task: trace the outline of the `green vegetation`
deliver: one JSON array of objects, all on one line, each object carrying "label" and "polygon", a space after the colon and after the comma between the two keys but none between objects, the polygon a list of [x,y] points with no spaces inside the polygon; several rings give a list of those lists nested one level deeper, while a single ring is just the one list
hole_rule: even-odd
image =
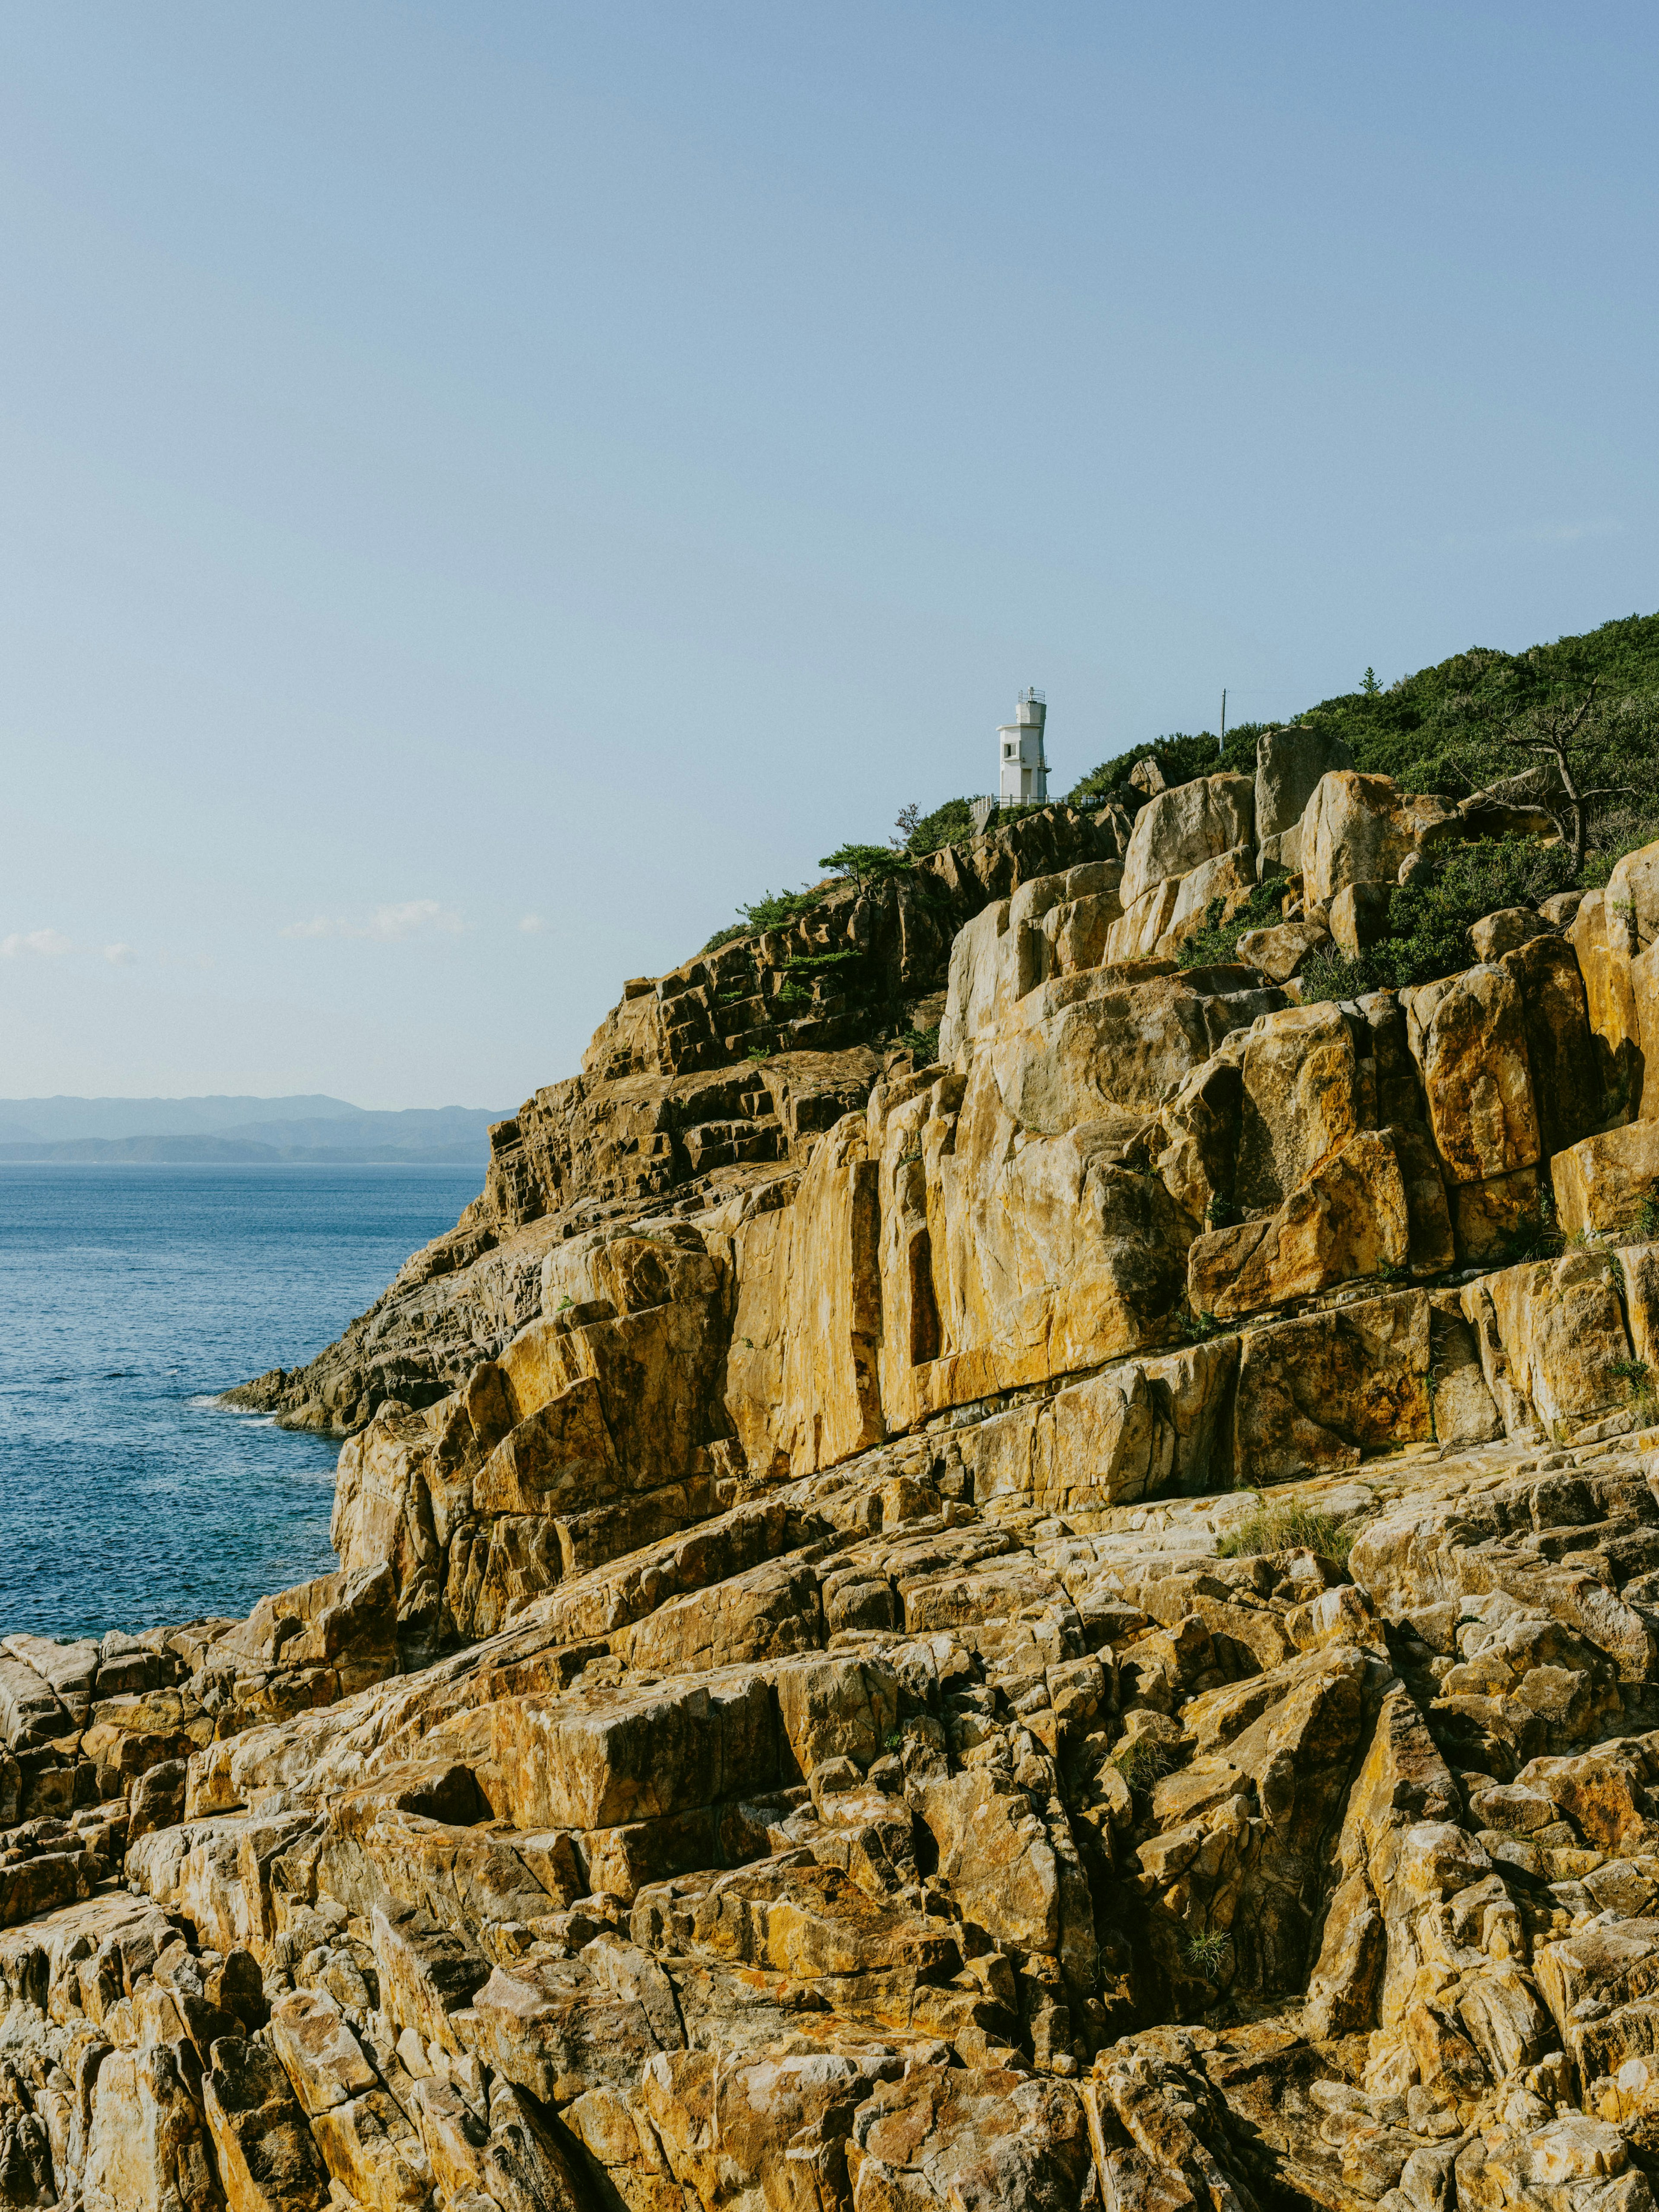
[{"label": "green vegetation", "polygon": [[912,1052],[927,1066],[938,1059],[939,1030],[937,1024],[926,1030],[911,1030],[903,1033],[898,1040],[900,1045]]},{"label": "green vegetation", "polygon": [[821,887],[808,887],[798,891],[766,892],[759,900],[738,908],[741,920],[716,932],[702,948],[705,955],[735,939],[781,928],[816,908],[825,895]]},{"label": "green vegetation", "polygon": [[1182,1937],[1182,1959],[1188,1969],[1212,1986],[1219,1980],[1231,1950],[1231,1937],[1224,1930],[1189,1931]]},{"label": "green vegetation", "polygon": [[1384,936],[1352,958],[1333,948],[1311,957],[1302,971],[1302,1002],[1354,998],[1379,988],[1405,988],[1455,973],[1468,966],[1474,956],[1468,935],[1471,926],[1484,916],[1509,907],[1530,905],[1570,886],[1573,872],[1571,852],[1565,844],[1548,845],[1518,836],[1447,845],[1438,849],[1408,884],[1390,889]]},{"label": "green vegetation", "polygon": [[[1357,691],[1323,701],[1294,720],[1345,740],[1361,771],[1389,775],[1404,789],[1461,798],[1523,771],[1531,787],[1514,794],[1518,802],[1547,805],[1562,813],[1571,843],[1573,811],[1551,748],[1563,746],[1574,785],[1584,795],[1586,863],[1578,880],[1601,882],[1617,855],[1659,835],[1659,615],[1633,616],[1514,654],[1477,647],[1383,687],[1369,668]],[[1260,725],[1244,724],[1230,732],[1224,749],[1211,733],[1169,736],[1102,764],[1073,787],[1073,800],[1097,793],[1133,798],[1127,777],[1138,759],[1151,755],[1171,786],[1224,769],[1252,774]]]},{"label": "green vegetation", "polygon": [[957,797],[948,800],[924,817],[915,808],[906,808],[900,816],[898,826],[905,834],[905,848],[912,856],[920,857],[955,842],[966,842],[974,832],[968,798]]},{"label": "green vegetation", "polygon": [[860,889],[867,882],[878,880],[908,868],[911,864],[908,854],[890,846],[846,842],[830,854],[820,858],[818,865],[842,877],[850,877]]},{"label": "green vegetation", "polygon": [[1612,1362],[1612,1371],[1629,1384],[1631,1405],[1643,1427],[1651,1426],[1659,1417],[1659,1398],[1649,1364],[1638,1358]]},{"label": "green vegetation", "polygon": [[1167,786],[1173,787],[1203,776],[1226,771],[1255,775],[1257,738],[1272,725],[1245,723],[1229,732],[1224,746],[1213,732],[1175,733],[1135,747],[1097,767],[1076,784],[1066,796],[1073,805],[1099,798],[1135,806],[1146,797],[1130,784],[1129,776],[1139,762],[1150,757],[1157,764]]},{"label": "green vegetation", "polygon": [[1218,897],[1209,902],[1200,929],[1182,945],[1176,957],[1182,969],[1229,964],[1238,959],[1237,945],[1239,938],[1249,932],[1278,924],[1281,919],[1282,886],[1268,883],[1256,886],[1231,919],[1223,920],[1225,902]]},{"label": "green vegetation", "polygon": [[1345,1569],[1355,1534],[1337,1518],[1303,1502],[1291,1500],[1272,1505],[1265,1500],[1217,1545],[1219,1557],[1252,1557],[1304,1547]]},{"label": "green vegetation", "polygon": [[1171,1759],[1166,1748],[1154,1738],[1145,1735],[1121,1746],[1112,1755],[1112,1762],[1134,1797],[1148,1796],[1158,1780],[1171,1771]]},{"label": "green vegetation", "polygon": [[[1295,720],[1345,740],[1360,770],[1391,775],[1403,789],[1461,798],[1502,781],[1512,803],[1547,805],[1561,820],[1567,845],[1551,866],[1567,867],[1566,882],[1602,884],[1620,854],[1659,836],[1659,615],[1633,616],[1514,654],[1476,647],[1385,686],[1368,667],[1357,689],[1313,705]],[[1170,787],[1221,770],[1253,775],[1257,739],[1270,725],[1239,723],[1220,744],[1213,732],[1174,732],[1119,754],[1083,776],[1066,796],[1073,805],[1111,799],[1134,807],[1143,797],[1127,781],[1137,762],[1150,756]],[[1387,940],[1397,949],[1344,967],[1331,955],[1316,970],[1323,996],[1349,996],[1395,980],[1423,981],[1449,971],[1444,939],[1468,927],[1454,885],[1428,907],[1389,914]],[[973,836],[969,799],[957,796],[925,814],[915,805],[902,809],[891,844],[843,843],[819,864],[861,886],[891,877],[922,856]],[[764,894],[709,939],[705,950],[788,924],[821,902],[827,886]],[[1547,894],[1499,883],[1479,912]],[[1217,964],[1231,955],[1211,941],[1200,957],[1190,953],[1184,964]],[[1260,908],[1227,926],[1234,935],[1262,924]],[[1004,806],[994,818],[1002,824],[1034,806]],[[1451,967],[1467,963],[1461,945]]]}]

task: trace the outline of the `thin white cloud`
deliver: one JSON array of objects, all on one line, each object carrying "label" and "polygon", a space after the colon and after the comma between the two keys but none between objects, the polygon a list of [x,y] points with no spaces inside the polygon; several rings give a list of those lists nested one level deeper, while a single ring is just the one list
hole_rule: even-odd
[{"label": "thin white cloud", "polygon": [[527,914],[521,918],[517,926],[520,932],[527,935],[539,934],[545,929],[545,923],[540,915],[534,914]]},{"label": "thin white cloud", "polygon": [[430,898],[380,905],[368,921],[323,916],[286,926],[279,933],[288,939],[351,939],[385,942],[398,942],[429,931],[445,934],[461,934],[466,926],[460,915]]},{"label": "thin white cloud", "polygon": [[73,940],[57,929],[47,927],[25,933],[13,933],[0,939],[0,957],[10,958],[29,956],[59,957],[72,954],[79,949]]},{"label": "thin white cloud", "polygon": [[1617,518],[1605,517],[1574,522],[1540,523],[1495,531],[1449,533],[1441,542],[1447,550],[1462,551],[1522,545],[1568,545],[1625,533],[1626,525]]}]

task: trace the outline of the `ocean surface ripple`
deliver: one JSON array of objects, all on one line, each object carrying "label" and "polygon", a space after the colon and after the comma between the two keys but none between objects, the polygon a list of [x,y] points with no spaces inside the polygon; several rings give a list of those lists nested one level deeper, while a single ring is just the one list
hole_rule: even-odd
[{"label": "ocean surface ripple", "polygon": [[453,1222],[482,1183],[478,1169],[0,1165],[0,1634],[27,1631],[61,1638],[246,1613],[258,1596],[335,1568],[327,1534],[337,1443],[219,1407],[215,1395],[264,1368],[303,1364],[374,1301],[407,1256]]}]

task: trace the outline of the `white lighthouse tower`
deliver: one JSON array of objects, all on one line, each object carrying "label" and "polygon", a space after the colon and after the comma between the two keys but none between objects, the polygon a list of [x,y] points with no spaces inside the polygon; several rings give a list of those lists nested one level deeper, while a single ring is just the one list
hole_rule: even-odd
[{"label": "white lighthouse tower", "polygon": [[1043,692],[1033,688],[1019,693],[1014,721],[1000,728],[1000,804],[1046,802],[1048,768],[1044,750],[1046,704]]}]

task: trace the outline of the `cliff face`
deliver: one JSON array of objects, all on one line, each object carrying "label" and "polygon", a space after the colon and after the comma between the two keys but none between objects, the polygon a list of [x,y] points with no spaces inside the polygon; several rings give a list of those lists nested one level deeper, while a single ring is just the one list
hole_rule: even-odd
[{"label": "cliff face", "polygon": [[[723,951],[625,996],[575,1078],[502,1128],[486,1194],[311,1371],[263,1385],[293,1416],[345,1427],[334,1519],[341,1572],[224,1621],[80,1647],[5,1638],[0,2202],[154,2207],[723,2208],[1210,2207],[1650,2212],[1659,2142],[1659,1413],[1649,1386],[1659,1335],[1659,1104],[1642,1079],[1658,1041],[1659,847],[1623,861],[1607,890],[1482,922],[1466,973],[1352,1004],[1298,1003],[1297,964],[1468,817],[1276,744],[1261,786],[1221,776],[1152,799],[1109,858],[1097,827],[1034,817],[979,858],[960,925],[928,951],[900,892],[846,899],[789,943]],[[1244,943],[1249,963],[1179,970],[1172,955],[1267,865],[1301,911]],[[780,1018],[791,962],[870,943],[864,998]],[[933,1027],[921,985],[943,990],[937,1060],[878,1042],[881,1026]]]},{"label": "cliff face", "polygon": [[556,1244],[598,1225],[649,1212],[694,1213],[805,1160],[819,1136],[865,1102],[884,1065],[913,1065],[901,1037],[936,1029],[941,1017],[952,942],[963,924],[1030,880],[1099,860],[1103,883],[1115,883],[1129,825],[1118,809],[1087,815],[1059,806],[1023,817],[975,845],[931,854],[901,877],[833,892],[786,928],[724,945],[659,979],[635,979],[590,1043],[580,1074],[538,1091],[511,1121],[495,1126],[484,1191],[455,1229],[413,1257],[377,1304],[305,1370],[274,1370],[230,1395],[235,1403],[276,1413],[284,1424],[344,1435],[362,1428],[380,1405],[427,1406],[445,1395],[538,1310],[541,1264]]}]

